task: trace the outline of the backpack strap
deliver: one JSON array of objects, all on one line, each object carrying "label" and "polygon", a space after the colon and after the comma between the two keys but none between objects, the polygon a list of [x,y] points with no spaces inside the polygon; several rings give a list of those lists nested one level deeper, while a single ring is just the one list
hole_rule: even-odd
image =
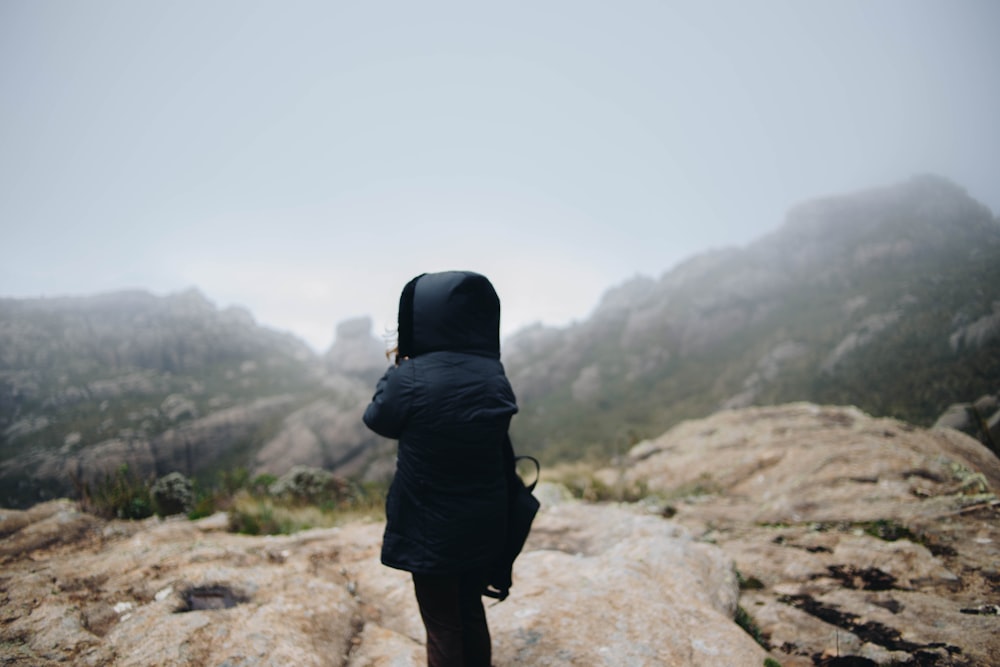
[{"label": "backpack strap", "polygon": [[528,460],[535,464],[536,472],[535,480],[531,484],[526,486],[529,492],[533,492],[533,491],[540,479],[540,463],[535,457],[527,455],[520,455],[514,457],[515,468],[518,461],[524,460]]}]

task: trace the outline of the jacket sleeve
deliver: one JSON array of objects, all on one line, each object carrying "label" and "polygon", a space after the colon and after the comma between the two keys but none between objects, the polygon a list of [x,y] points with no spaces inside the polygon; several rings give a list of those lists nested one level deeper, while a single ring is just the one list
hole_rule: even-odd
[{"label": "jacket sleeve", "polygon": [[412,370],[408,362],[403,362],[402,366],[390,366],[377,383],[375,393],[363,416],[363,420],[367,427],[379,435],[393,439],[399,438],[406,423],[411,402]]}]

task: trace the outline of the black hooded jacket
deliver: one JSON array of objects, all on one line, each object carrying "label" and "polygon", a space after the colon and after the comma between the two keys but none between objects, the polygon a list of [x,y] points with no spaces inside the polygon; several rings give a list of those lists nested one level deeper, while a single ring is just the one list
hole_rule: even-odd
[{"label": "black hooded jacket", "polygon": [[503,447],[510,420],[517,411],[515,397],[500,362],[499,339],[500,302],[489,280],[477,273],[456,271],[421,275],[409,282],[401,295],[399,317],[399,365],[390,367],[379,381],[374,396],[363,417],[366,425],[380,435],[399,440],[396,473],[386,501],[387,522],[382,547],[383,564],[419,574],[456,574],[492,565],[505,534],[507,498]]}]

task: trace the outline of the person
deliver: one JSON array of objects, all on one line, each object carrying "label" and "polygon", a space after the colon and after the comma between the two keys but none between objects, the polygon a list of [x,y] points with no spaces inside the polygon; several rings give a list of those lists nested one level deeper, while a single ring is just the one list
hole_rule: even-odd
[{"label": "person", "polygon": [[518,410],[515,397],[500,360],[499,330],[500,301],[488,278],[468,270],[419,274],[405,285],[400,296],[395,364],[390,366],[379,381],[362,420],[378,435],[398,440],[396,471],[386,499],[386,522],[381,553],[382,564],[410,572],[426,635],[428,667],[490,667],[491,640],[481,596],[488,585],[489,571],[503,545],[507,513],[504,447],[511,418]]}]

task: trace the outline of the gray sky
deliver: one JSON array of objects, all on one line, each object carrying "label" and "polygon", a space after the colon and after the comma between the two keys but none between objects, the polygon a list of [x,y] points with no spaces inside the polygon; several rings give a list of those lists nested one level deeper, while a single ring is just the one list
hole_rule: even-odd
[{"label": "gray sky", "polygon": [[679,261],[709,248],[743,244],[779,226],[790,206],[804,199],[894,183],[921,172],[941,173],[998,213],[1000,197],[1000,3],[993,0],[612,2],[565,1],[501,2],[105,1],[0,0],[0,296],[56,296],[143,287],[160,295],[197,285],[217,306],[244,305],[262,324],[295,332],[322,351],[331,343],[336,322],[368,313],[378,331],[393,326],[399,289],[419,272],[465,267],[488,274],[501,294],[505,334],[536,320],[558,326],[587,316],[604,290],[640,273],[657,277]]}]

